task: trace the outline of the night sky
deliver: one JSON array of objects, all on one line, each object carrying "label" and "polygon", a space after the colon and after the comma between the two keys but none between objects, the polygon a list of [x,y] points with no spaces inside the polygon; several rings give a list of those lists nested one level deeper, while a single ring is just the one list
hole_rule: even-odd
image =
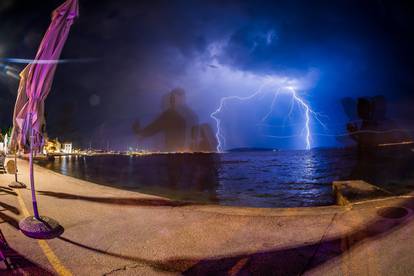
[{"label": "night sky", "polygon": [[[142,143],[151,148],[153,141],[139,141],[132,130],[132,125],[138,120],[143,127],[162,112],[162,96],[178,86],[186,91],[186,102],[197,116],[200,123],[209,123],[216,132],[215,121],[209,116],[219,105],[221,98],[227,96],[248,96],[259,88],[264,76],[293,80],[298,83],[297,92],[320,116],[327,129],[312,120],[312,147],[343,146],[333,135],[346,132],[345,125],[348,119],[343,111],[340,100],[345,97],[384,95],[388,102],[388,116],[396,120],[403,128],[413,128],[414,116],[412,109],[414,101],[414,10],[402,1],[241,1],[128,1],[80,0],[80,17],[73,26],[61,58],[76,61],[59,65],[51,93],[46,102],[47,129],[49,136],[73,141],[76,145],[102,147],[106,146],[121,149]],[[231,101],[220,114],[227,147],[248,147],[304,148],[302,130],[303,114],[299,108],[294,109],[291,118],[287,119],[289,100],[282,95],[270,118],[264,122],[260,120],[269,110],[272,98],[266,94],[247,102]],[[33,58],[42,37],[50,21],[50,12],[63,1],[49,0],[28,1],[18,0],[0,0],[0,58]],[[10,126],[18,81],[0,71],[0,125],[3,129]],[[0,69],[6,64],[20,70],[24,65],[0,61]],[[292,138],[274,138],[286,135]]]}]

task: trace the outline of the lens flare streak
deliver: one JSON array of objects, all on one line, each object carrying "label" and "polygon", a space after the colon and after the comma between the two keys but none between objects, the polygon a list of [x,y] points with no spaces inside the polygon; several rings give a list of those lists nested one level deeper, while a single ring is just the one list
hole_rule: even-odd
[{"label": "lens flare streak", "polygon": [[49,60],[44,60],[46,59],[38,60],[29,59],[13,58],[0,58],[1,63],[2,62],[10,63],[23,64],[52,64],[73,63],[87,63],[97,61],[97,59],[93,58],[73,59],[69,59]]}]

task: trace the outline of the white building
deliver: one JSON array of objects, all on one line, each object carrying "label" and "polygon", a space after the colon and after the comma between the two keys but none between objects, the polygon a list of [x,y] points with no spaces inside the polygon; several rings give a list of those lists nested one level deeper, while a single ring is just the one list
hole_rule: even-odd
[{"label": "white building", "polygon": [[68,153],[68,154],[72,153],[72,143],[63,143],[62,147],[63,149],[63,153]]}]

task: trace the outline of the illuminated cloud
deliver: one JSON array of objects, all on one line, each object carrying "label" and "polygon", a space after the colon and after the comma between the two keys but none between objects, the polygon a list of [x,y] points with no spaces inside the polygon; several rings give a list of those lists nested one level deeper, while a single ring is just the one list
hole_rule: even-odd
[{"label": "illuminated cloud", "polygon": [[[186,89],[188,103],[204,123],[216,124],[209,116],[217,107],[221,98],[234,95],[246,97],[256,90],[268,75],[286,85],[290,83],[314,110],[332,115],[327,123],[336,126],[336,133],[343,132],[346,116],[341,112],[340,97],[354,97],[384,93],[387,98],[396,99],[402,95],[408,100],[412,97],[412,58],[413,38],[409,23],[414,20],[406,8],[398,3],[383,4],[390,13],[385,15],[375,1],[364,3],[324,3],[304,1],[186,1],[176,0],[173,5],[167,1],[101,1],[91,0],[81,2],[81,20],[74,26],[62,55],[62,59],[98,58],[94,63],[66,63],[59,66],[51,95],[47,102],[48,130],[51,136],[59,134],[60,125],[52,120],[61,114],[61,104],[71,104],[76,111],[70,118],[78,137],[86,137],[103,124],[109,125],[121,122],[126,125],[125,132],[115,131],[121,135],[128,135],[130,122],[138,118],[143,122],[149,122],[158,115],[161,98],[177,85]],[[55,0],[29,1],[0,0],[0,38],[1,58],[14,57],[24,59],[33,59],[38,41],[50,20],[50,11],[57,5]],[[275,146],[275,142],[251,135],[255,121],[248,122],[243,116],[243,124],[237,125],[231,113],[221,114],[237,134],[237,145]],[[1,110],[10,110],[2,115],[2,124],[6,126],[11,119],[13,99],[9,99],[9,87],[3,74],[0,84]],[[261,102],[244,107],[254,113],[266,108],[272,100],[270,96]],[[312,142],[316,146],[338,145],[335,138],[319,137]],[[89,96],[94,94],[100,97],[100,103],[90,110]],[[282,146],[299,148],[304,144],[292,145],[285,141],[277,143]],[[410,109],[399,108],[407,118],[413,115]],[[5,64],[20,70],[24,65]],[[277,131],[268,129],[269,135],[280,135]],[[235,105],[234,112],[247,113]],[[278,105],[276,110],[285,110],[285,106]],[[319,126],[313,126],[315,132],[320,132]]]}]

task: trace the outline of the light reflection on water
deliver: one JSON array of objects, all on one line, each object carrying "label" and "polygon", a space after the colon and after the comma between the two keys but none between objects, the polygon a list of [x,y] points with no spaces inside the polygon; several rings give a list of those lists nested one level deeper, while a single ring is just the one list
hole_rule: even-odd
[{"label": "light reflection on water", "polygon": [[396,160],[372,159],[361,161],[354,150],[312,150],[304,151],[253,152],[217,154],[168,154],[130,157],[117,155],[99,156],[60,157],[51,162],[43,163],[45,167],[60,173],[97,183],[164,196],[175,199],[242,206],[272,207],[316,206],[333,204],[331,184],[333,180],[350,179],[363,179],[398,193],[414,188],[414,176],[411,159]]}]

